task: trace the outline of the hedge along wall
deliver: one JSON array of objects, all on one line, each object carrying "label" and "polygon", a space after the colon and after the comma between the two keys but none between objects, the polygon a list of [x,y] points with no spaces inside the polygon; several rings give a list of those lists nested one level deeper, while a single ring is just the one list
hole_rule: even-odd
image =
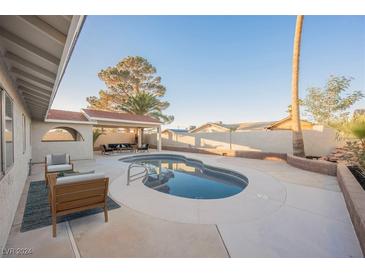
[{"label": "hedge along wall", "polygon": [[[231,136],[232,150],[256,151],[292,154],[292,132],[288,130],[276,130],[272,131],[266,130],[257,130],[251,131],[232,132]],[[230,132],[196,133],[178,134],[169,132],[162,134],[162,146],[171,147],[175,147],[217,149],[230,149]],[[311,130],[303,130],[305,149],[306,155],[317,156],[328,155],[339,143],[336,139],[336,134],[333,129],[320,126],[316,126]],[[156,134],[145,134],[144,138],[144,142],[149,144],[156,145]]]}]

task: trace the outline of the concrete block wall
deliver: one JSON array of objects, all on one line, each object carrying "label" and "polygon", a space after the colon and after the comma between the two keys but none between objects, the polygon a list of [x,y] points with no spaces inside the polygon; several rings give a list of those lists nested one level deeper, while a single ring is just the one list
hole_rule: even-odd
[{"label": "concrete block wall", "polygon": [[[254,151],[276,153],[283,153],[292,154],[292,132],[288,130],[276,130],[272,131],[266,130],[256,130],[252,131],[232,132],[231,136],[229,132],[195,133],[179,134],[175,134],[168,133],[162,134],[162,146],[168,147],[216,149],[230,149],[230,138],[231,138],[232,150],[239,151]],[[316,126],[311,130],[303,130],[306,155],[317,156],[327,155],[339,144],[334,130],[320,126]],[[144,137],[144,142],[156,145],[156,134],[146,134]]]}]

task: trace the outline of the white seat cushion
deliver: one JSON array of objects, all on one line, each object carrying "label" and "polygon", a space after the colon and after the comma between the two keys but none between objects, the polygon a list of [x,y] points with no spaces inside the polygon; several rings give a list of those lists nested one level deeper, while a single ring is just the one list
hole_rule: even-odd
[{"label": "white seat cushion", "polygon": [[56,184],[58,185],[71,183],[82,182],[84,181],[87,182],[98,179],[102,179],[105,178],[105,174],[103,173],[95,173],[91,174],[87,174],[70,176],[57,178],[57,180]]},{"label": "white seat cushion", "polygon": [[48,165],[47,167],[47,171],[50,172],[54,172],[63,171],[72,170],[72,165],[70,164],[65,164],[61,165]]}]

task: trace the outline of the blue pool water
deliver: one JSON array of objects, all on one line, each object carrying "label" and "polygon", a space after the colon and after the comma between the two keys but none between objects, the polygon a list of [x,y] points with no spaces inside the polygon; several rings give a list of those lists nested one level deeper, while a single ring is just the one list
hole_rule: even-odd
[{"label": "blue pool water", "polygon": [[197,199],[215,199],[228,197],[236,194],[242,191],[248,185],[248,178],[241,174],[233,171],[206,165],[201,161],[184,157],[184,156],[168,154],[153,154],[151,155],[137,155],[120,159],[124,162],[134,163],[144,165],[148,170],[148,176],[145,181],[145,185],[157,191],[181,197]]}]

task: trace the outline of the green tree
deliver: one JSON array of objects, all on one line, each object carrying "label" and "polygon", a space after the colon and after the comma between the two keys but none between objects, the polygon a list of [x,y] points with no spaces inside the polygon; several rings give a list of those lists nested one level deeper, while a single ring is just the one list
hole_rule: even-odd
[{"label": "green tree", "polygon": [[103,110],[112,110],[116,109],[119,105],[124,103],[126,99],[126,97],[122,96],[122,97],[117,95],[117,94],[103,90],[99,90],[99,96],[91,96],[86,99],[88,103],[88,108]]},{"label": "green tree", "polygon": [[352,78],[347,78],[343,76],[330,76],[324,88],[319,88],[313,87],[308,89],[308,93],[303,102],[306,112],[310,117],[314,121],[321,124],[328,125],[347,118],[349,114],[348,109],[356,102],[364,97],[363,93],[360,91],[348,91],[352,80]]},{"label": "green tree", "polygon": [[300,15],[296,17],[296,25],[295,30],[293,50],[292,69],[292,92],[291,109],[292,127],[293,155],[303,157],[305,156],[303,136],[301,126],[300,120],[299,97],[299,88],[298,90],[299,82],[299,71],[300,51],[302,31],[304,16]]},{"label": "green tree", "polygon": [[173,116],[169,116],[162,113],[169,105],[169,103],[161,100],[165,94],[166,88],[161,83],[161,77],[156,75],[156,68],[151,65],[146,59],[138,56],[130,56],[120,61],[116,66],[101,70],[98,75],[101,80],[105,82],[108,90],[101,90],[98,96],[87,97],[88,108],[106,110],[122,110],[130,113],[150,116],[158,119],[165,123],[173,121]]}]

